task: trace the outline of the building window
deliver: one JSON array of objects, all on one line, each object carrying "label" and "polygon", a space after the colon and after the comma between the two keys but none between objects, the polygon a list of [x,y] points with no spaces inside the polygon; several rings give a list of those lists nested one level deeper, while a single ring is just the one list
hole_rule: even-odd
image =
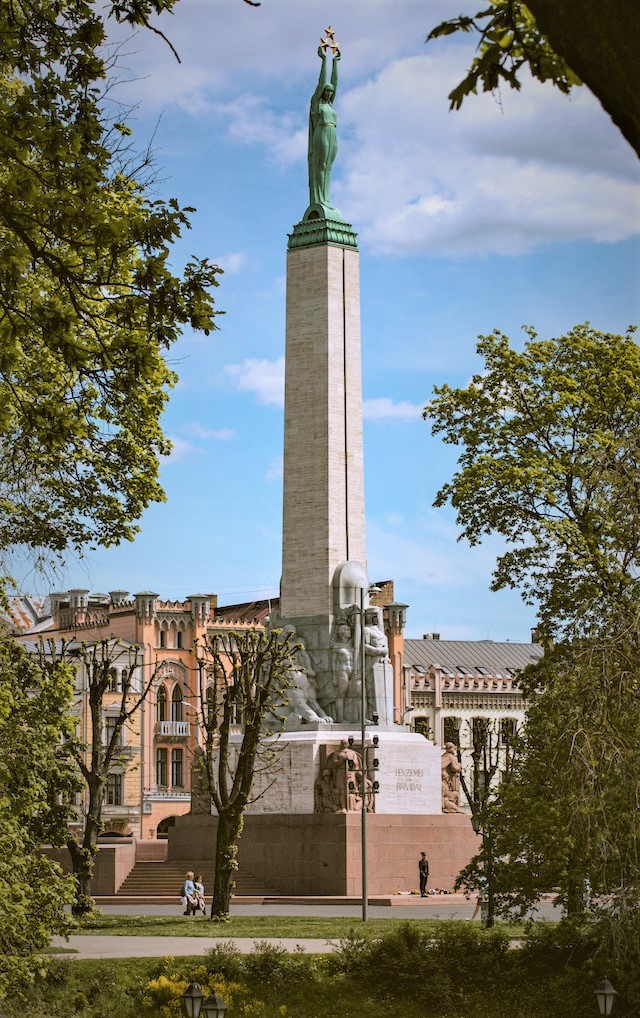
[{"label": "building window", "polygon": [[172,783],[172,787],[183,787],[184,783],[183,776],[183,749],[173,749],[171,759]]},{"label": "building window", "polygon": [[515,742],[517,734],[517,723],[515,718],[509,717],[500,719],[500,740],[503,745],[513,746]]},{"label": "building window", "polygon": [[108,688],[110,692],[118,692],[120,687],[119,686],[119,681],[118,670],[114,667],[110,667],[109,672],[109,684]]},{"label": "building window", "polygon": [[167,648],[167,630],[165,624],[162,624],[159,631],[159,648]]},{"label": "building window", "polygon": [[[110,745],[115,734],[119,719],[115,717],[106,717],[105,722],[104,737],[106,746]],[[120,726],[115,737],[114,745],[117,747],[122,747],[122,727]]]},{"label": "building window", "polygon": [[167,750],[163,748],[158,748],[156,751],[156,785],[166,787],[168,783],[167,780]]},{"label": "building window", "polygon": [[422,735],[424,738],[429,739],[431,730],[430,725],[429,718],[425,717],[414,717],[413,721],[414,727],[414,731],[418,734]]},{"label": "building window", "polygon": [[460,727],[461,723],[460,718],[445,716],[443,720],[443,743],[445,746],[447,742],[451,742],[458,748],[460,744]]},{"label": "building window", "polygon": [[120,772],[115,774],[109,774],[107,778],[107,783],[105,797],[106,804],[112,806],[118,806],[122,805],[122,780],[123,776]]},{"label": "building window", "polygon": [[157,691],[156,704],[156,721],[161,722],[167,720],[167,696],[166,689],[162,684]]},{"label": "building window", "polygon": [[176,636],[176,646],[179,650],[184,648],[184,633],[182,629],[178,629]]},{"label": "building window", "polygon": [[175,686],[172,694],[171,711],[171,720],[179,722],[183,720],[183,701],[182,692],[179,686]]}]

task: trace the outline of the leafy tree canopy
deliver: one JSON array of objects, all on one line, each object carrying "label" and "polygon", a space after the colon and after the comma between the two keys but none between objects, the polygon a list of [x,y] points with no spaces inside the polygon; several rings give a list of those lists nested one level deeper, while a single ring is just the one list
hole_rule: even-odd
[{"label": "leafy tree canopy", "polygon": [[635,0],[526,0],[489,0],[489,4],[473,16],[460,16],[442,23],[430,31],[427,41],[460,31],[479,34],[478,55],[473,61],[466,76],[450,94],[451,108],[458,109],[466,97],[481,87],[484,91],[496,89],[503,81],[517,90],[521,87],[520,72],[524,66],[540,81],[550,81],[566,94],[574,85],[584,82],[599,100],[635,151],[640,156],[640,67],[637,56],[640,45],[640,7]]},{"label": "leafy tree canopy", "polygon": [[78,786],[75,769],[64,749],[62,739],[73,735],[74,725],[70,712],[73,673],[66,667],[57,667],[47,674],[9,637],[0,638],[0,895],[3,906],[0,912],[0,1000],[30,979],[42,962],[35,953],[44,949],[53,933],[63,934],[69,930],[70,918],[64,911],[74,894],[74,879],[62,875],[58,867],[39,852],[42,844],[63,845],[66,839],[69,814],[65,802]]},{"label": "leafy tree canopy", "polygon": [[88,543],[111,544],[133,537],[136,520],[149,502],[164,498],[158,479],[158,456],[169,450],[159,419],[175,377],[164,357],[184,326],[207,331],[215,327],[211,290],[219,270],[204,260],[191,259],[179,276],[169,266],[170,245],[189,224],[190,209],[152,197],[148,178],[148,155],[137,159],[126,128],[109,96],[113,62],[106,47],[106,17],[146,25],[151,15],[172,9],[176,0],[120,0],[104,7],[89,0],[16,0],[0,5],[0,352],[0,549],[23,543],[56,553]]},{"label": "leafy tree canopy", "polygon": [[438,388],[423,414],[432,421],[432,432],[461,447],[458,472],[437,494],[435,506],[451,502],[465,538],[475,545],[491,532],[503,536],[509,547],[497,560],[492,588],[520,587],[527,603],[538,604],[542,624],[550,633],[572,625],[579,632],[611,615],[613,629],[618,629],[621,614],[634,619],[640,593],[640,351],[630,331],[624,336],[600,333],[584,323],[558,339],[539,340],[532,328],[524,329],[529,338],[522,353],[510,348],[508,337],[499,332],[481,338],[477,348],[485,367],[464,389]]},{"label": "leafy tree canopy", "polygon": [[637,813],[640,790],[640,717],[638,707],[640,680],[637,624],[616,634],[565,643],[549,649],[542,660],[524,671],[523,684],[530,700],[523,749],[510,778],[484,812],[486,838],[480,853],[461,875],[461,883],[473,883],[491,864],[495,906],[503,915],[520,915],[536,904],[541,894],[555,889],[570,914],[588,913],[599,951],[615,958],[620,971],[637,972],[640,958],[640,847]]}]

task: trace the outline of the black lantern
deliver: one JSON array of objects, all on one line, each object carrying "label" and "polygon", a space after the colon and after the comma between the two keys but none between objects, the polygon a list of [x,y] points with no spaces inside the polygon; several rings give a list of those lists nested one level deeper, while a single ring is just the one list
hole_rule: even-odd
[{"label": "black lantern", "polygon": [[227,1006],[215,990],[214,990],[208,998],[204,1002],[202,1008],[202,1014],[203,1018],[224,1018],[227,1011]]},{"label": "black lantern", "polygon": [[186,1018],[199,1018],[201,1011],[204,998],[204,994],[198,983],[192,982],[188,987],[183,996],[182,1001],[183,1012]]},{"label": "black lantern", "polygon": [[613,987],[609,980],[605,977],[601,984],[596,988],[595,993],[599,1009],[601,1015],[611,1015],[615,997],[618,993]]}]

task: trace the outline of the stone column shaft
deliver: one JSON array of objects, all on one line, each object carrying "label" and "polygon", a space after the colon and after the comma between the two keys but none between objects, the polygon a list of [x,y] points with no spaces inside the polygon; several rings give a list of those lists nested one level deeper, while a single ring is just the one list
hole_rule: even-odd
[{"label": "stone column shaft", "polygon": [[328,243],[295,248],[288,252],[287,277],[283,539],[281,610],[282,617],[332,615],[332,577],[339,563],[352,559],[366,564],[363,465],[359,269],[358,250]]}]

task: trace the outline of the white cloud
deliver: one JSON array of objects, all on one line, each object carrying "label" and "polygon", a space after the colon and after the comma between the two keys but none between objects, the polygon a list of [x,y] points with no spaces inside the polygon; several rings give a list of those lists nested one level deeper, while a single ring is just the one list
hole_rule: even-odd
[{"label": "white cloud", "polygon": [[165,465],[171,465],[186,460],[194,451],[194,447],[190,442],[177,436],[168,436],[172,444],[172,449],[168,456],[161,457],[161,462]]},{"label": "white cloud", "polygon": [[378,397],[380,398],[367,399],[363,401],[363,416],[364,420],[379,421],[391,418],[398,420],[420,421],[423,407],[404,401],[396,402],[387,397]]},{"label": "white cloud", "polygon": [[502,95],[500,105],[492,95],[470,96],[459,113],[448,114],[442,100],[463,70],[445,51],[394,61],[374,79],[342,95],[342,120],[351,131],[343,161],[346,171],[336,184],[337,205],[348,208],[368,246],[380,252],[432,254],[517,253],[546,242],[588,239],[603,242],[622,240],[640,231],[640,188],[635,157],[591,95],[583,89],[569,100],[550,87],[526,80],[522,93]]},{"label": "white cloud", "polygon": [[284,356],[274,361],[249,358],[240,363],[225,366],[224,371],[233,380],[238,390],[253,393],[260,404],[282,407],[284,403]]},{"label": "white cloud", "polygon": [[211,258],[212,262],[222,268],[226,275],[234,274],[241,270],[247,262],[246,254],[242,252],[231,252],[233,253],[224,254]]},{"label": "white cloud", "polygon": [[212,429],[194,422],[185,425],[182,429],[183,432],[190,435],[195,438],[204,441],[227,441],[234,437],[236,433],[233,429],[227,427],[218,429]]},{"label": "white cloud", "polygon": [[240,145],[261,150],[261,158],[284,167],[296,163],[303,174],[306,151],[308,102],[315,80],[314,45],[328,16],[333,18],[343,51],[337,100],[339,153],[332,180],[332,197],[357,225],[364,246],[377,253],[434,255],[517,254],[542,244],[588,240],[604,243],[625,239],[640,231],[640,190],[636,157],[588,89],[578,88],[568,97],[523,75],[523,90],[468,97],[460,111],[449,114],[447,95],[463,76],[473,54],[474,38],[423,43],[428,28],[459,10],[448,0],[430,0],[428,7],[416,0],[349,0],[334,17],[321,0],[271,0],[255,10],[237,0],[221,6],[208,0],[182,0],[174,17],[158,21],[183,57],[178,65],[167,46],[148,32],[138,34],[130,61],[137,78],[130,85],[143,111],[178,106],[195,126],[200,118],[202,131],[225,135]]},{"label": "white cloud", "polygon": [[265,480],[270,481],[283,481],[284,473],[283,456],[273,460],[265,474]]}]

